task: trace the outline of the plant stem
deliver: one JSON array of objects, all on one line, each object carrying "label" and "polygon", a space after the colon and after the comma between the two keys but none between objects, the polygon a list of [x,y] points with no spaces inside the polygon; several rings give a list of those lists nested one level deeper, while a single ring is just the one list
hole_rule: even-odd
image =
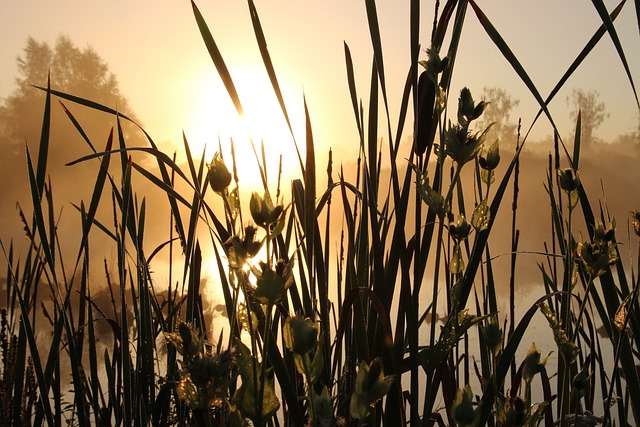
[{"label": "plant stem", "polygon": [[308,361],[308,357],[303,357],[307,355],[301,355],[303,363],[305,378],[306,376],[307,385],[309,392],[308,398],[310,403],[311,411],[311,417],[312,421],[311,426],[316,426],[316,417],[315,398],[315,394],[311,380],[311,377],[309,371]]},{"label": "plant stem", "polygon": [[260,389],[257,402],[258,402],[257,408],[260,412],[258,417],[259,423],[260,426],[262,421],[263,408],[264,392],[266,381],[266,365],[267,351],[269,343],[270,330],[271,326],[271,315],[273,306],[269,305],[267,308],[267,314],[265,322],[263,353],[261,364]]}]

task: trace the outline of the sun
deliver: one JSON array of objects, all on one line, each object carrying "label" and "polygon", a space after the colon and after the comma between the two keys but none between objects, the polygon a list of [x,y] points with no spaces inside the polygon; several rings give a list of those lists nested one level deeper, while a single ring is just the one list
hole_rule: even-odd
[{"label": "sun", "polygon": [[[200,157],[204,152],[207,159],[211,158],[221,144],[225,161],[231,163],[231,140],[233,142],[237,167],[240,180],[254,187],[261,183],[256,157],[262,159],[262,144],[264,144],[264,154],[270,179],[276,180],[281,156],[283,167],[283,176],[300,172],[299,161],[292,135],[266,72],[258,68],[246,67],[238,67],[229,69],[242,104],[244,114],[240,118],[221,80],[215,73],[202,73],[201,77],[194,81],[194,96],[190,107],[189,122],[184,130],[193,156]],[[296,139],[304,142],[304,133],[298,138],[295,124],[304,123],[304,116],[296,113],[297,109],[287,106]],[[295,98],[294,92],[286,83],[280,82],[286,103],[287,96]]]}]

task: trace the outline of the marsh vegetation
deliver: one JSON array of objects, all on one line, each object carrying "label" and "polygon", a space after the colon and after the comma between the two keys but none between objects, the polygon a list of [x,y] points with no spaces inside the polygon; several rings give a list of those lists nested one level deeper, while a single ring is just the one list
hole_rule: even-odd
[{"label": "marsh vegetation", "polygon": [[[386,79],[375,0],[365,0],[373,51],[366,106],[357,92],[351,50],[344,44],[346,73],[360,145],[356,169],[345,173],[338,158],[318,165],[311,118],[305,102],[305,135],[294,135],[255,4],[247,1],[259,51],[291,133],[291,149],[296,151],[298,176],[289,183],[281,179],[282,165],[268,164],[262,144],[253,145],[262,185],[257,192],[243,188],[233,141],[219,141],[213,156],[193,152],[185,135],[183,147],[184,164],[161,150],[135,117],[108,104],[34,82],[46,97],[39,141],[28,141],[26,152],[27,205],[19,205],[19,228],[29,244],[1,240],[5,275],[1,331],[0,413],[4,425],[256,425],[328,426],[419,425],[502,426],[637,425],[640,418],[640,382],[638,378],[640,322],[636,254],[623,255],[621,245],[635,248],[640,234],[640,206],[627,206],[630,217],[612,218],[597,189],[585,186],[583,117],[577,113],[571,141],[563,141],[547,106],[604,36],[613,39],[637,103],[634,83],[613,24],[625,3],[608,12],[601,0],[593,0],[603,22],[550,93],[544,98],[496,28],[473,0],[438,2],[431,35],[418,34],[420,1],[411,1],[411,63],[397,113],[389,110]],[[479,99],[482,87],[450,92],[464,20],[476,18],[540,105],[535,120],[547,120],[555,130],[540,186],[544,199],[523,192],[518,186],[529,130],[506,126],[492,139],[491,99]],[[50,179],[51,125],[66,119],[86,144],[70,167],[90,167],[93,177],[82,201],[68,205],[63,215],[75,218],[75,235],[59,232],[60,204],[55,180]],[[239,114],[243,105],[215,38],[194,2],[194,19],[210,56]],[[519,248],[522,210],[529,200],[545,200],[534,207],[548,220],[541,245],[534,253]],[[526,262],[537,275],[540,294],[524,308],[517,267]],[[88,135],[77,111],[98,115],[114,125],[106,138]],[[542,321],[553,349],[543,350],[527,333],[534,321]],[[151,218],[163,226],[147,229]]]}]

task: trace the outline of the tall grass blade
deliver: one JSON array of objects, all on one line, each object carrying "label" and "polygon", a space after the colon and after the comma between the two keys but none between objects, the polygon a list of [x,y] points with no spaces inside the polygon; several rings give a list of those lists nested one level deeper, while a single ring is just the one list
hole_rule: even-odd
[{"label": "tall grass blade", "polygon": [[365,0],[367,16],[374,55],[376,68],[378,74],[388,119],[389,115],[384,65],[381,39],[376,4],[375,0]]},{"label": "tall grass blade", "polygon": [[305,203],[304,210],[305,220],[304,218],[307,256],[306,260],[309,273],[310,294],[312,302],[316,300],[316,286],[314,278],[314,250],[316,211],[315,206],[316,184],[315,156],[312,129],[307,104],[305,98],[304,103],[306,134],[306,159],[305,178],[304,199]]},{"label": "tall grass blade", "polygon": [[44,188],[48,158],[50,131],[51,105],[50,82],[50,72],[47,77],[47,89],[40,141],[39,147],[36,179],[37,187],[40,198],[44,193]]},{"label": "tall grass blade", "polygon": [[196,21],[204,42],[227,91],[240,117],[244,116],[242,106],[237,92],[229,71],[208,27],[201,13],[193,0],[191,2]]},{"label": "tall grass blade", "polygon": [[378,133],[378,78],[376,61],[373,61],[372,66],[369,99],[369,108],[368,131],[367,146],[362,148],[364,149],[367,157],[367,167],[372,183],[372,188],[369,188],[369,198],[372,203],[377,203],[378,198],[377,192],[378,188],[377,177],[377,155],[378,149],[377,145]]},{"label": "tall grass blade", "polygon": [[[548,105],[551,101],[577,69],[580,65],[588,56],[593,49],[606,33],[606,28],[604,24],[598,29],[584,47],[551,91],[545,100],[545,105]],[[617,18],[624,5],[627,0],[622,0],[612,12],[609,18],[613,21]],[[543,112],[542,107],[532,121],[532,122],[526,134],[527,136]]]},{"label": "tall grass blade", "polygon": [[[80,248],[76,262],[80,261],[82,251],[88,246],[89,233],[93,224],[104,186],[108,171],[110,160],[110,156],[106,155],[101,160],[97,178],[94,186],[89,208],[86,215],[86,222],[84,223],[81,247]],[[111,150],[113,139],[113,129],[111,129],[105,148],[105,152],[109,152]]]},{"label": "tall grass blade", "polygon": [[610,36],[625,70],[627,77],[632,88],[638,109],[640,109],[640,103],[633,78],[617,32],[614,25],[602,0],[591,0],[595,7]]},{"label": "tall grass blade", "polygon": [[361,122],[359,113],[357,92],[356,87],[354,74],[354,70],[352,58],[350,50],[346,42],[344,42],[345,59],[347,71],[347,78],[350,96],[358,130],[360,138],[360,142],[363,143],[364,139],[364,135],[363,126]]},{"label": "tall grass blade", "polygon": [[572,168],[577,171],[579,168],[579,161],[581,141],[582,116],[582,112],[579,110],[576,123],[574,143],[574,148],[572,160]]},{"label": "tall grass blade", "polygon": [[122,380],[122,385],[123,389],[122,394],[118,393],[117,396],[122,396],[123,402],[123,412],[122,417],[125,425],[130,425],[133,421],[134,398],[135,398],[133,379],[133,371],[129,338],[129,322],[127,316],[128,312],[126,295],[127,277],[126,258],[127,260],[126,247],[125,243],[131,208],[130,204],[131,198],[131,166],[130,162],[123,171],[122,195],[121,210],[121,223],[119,226],[118,258],[120,302],[120,314],[121,318],[120,323],[120,339],[121,347],[118,364],[120,370],[119,375]]},{"label": "tall grass blade", "polygon": [[66,106],[63,102],[59,100],[59,104],[63,109],[65,113],[83,139],[87,144],[90,148],[93,153],[96,153],[97,151],[94,146],[90,139],[79,122],[76,118]]},{"label": "tall grass blade", "polygon": [[88,99],[52,89],[34,85],[34,87],[41,90],[61,98],[66,99],[77,104],[85,106],[92,109],[110,114],[124,119],[134,124],[138,127],[143,131],[144,130],[136,121],[129,117],[121,113],[116,110],[94,101]]},{"label": "tall grass blade", "polygon": [[53,279],[54,283],[57,282],[56,277],[55,259],[51,247],[49,240],[47,236],[46,227],[41,204],[42,196],[39,189],[28,146],[26,146],[26,150],[28,173],[31,190],[31,195],[34,212],[34,231],[31,233],[35,236],[35,231],[37,230],[37,234],[40,239],[43,251]]},{"label": "tall grass blade", "polygon": [[510,48],[497,30],[478,6],[473,0],[468,0],[481,24],[494,43],[513,68],[539,104],[547,117],[555,132],[560,134],[549,111],[537,88]]},{"label": "tall grass blade", "polygon": [[296,139],[292,127],[277,77],[268,49],[267,44],[255,5],[253,0],[248,0],[249,8],[253,26],[260,52],[267,72],[275,94],[277,98],[293,140],[300,165],[301,173],[304,174],[305,169]]}]

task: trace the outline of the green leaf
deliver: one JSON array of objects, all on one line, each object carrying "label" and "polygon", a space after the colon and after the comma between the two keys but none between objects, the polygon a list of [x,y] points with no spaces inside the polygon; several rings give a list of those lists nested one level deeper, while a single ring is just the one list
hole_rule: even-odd
[{"label": "green leaf", "polygon": [[491,212],[488,205],[486,197],[482,202],[477,205],[472,215],[471,222],[472,225],[477,232],[483,231],[488,228],[491,216]]},{"label": "green leaf", "polygon": [[[275,393],[273,374],[271,369],[266,371],[265,378],[258,378],[258,382],[254,380],[251,368],[241,371],[242,379],[242,384],[235,393],[233,399],[238,408],[245,417],[251,419],[256,426],[260,420],[264,422],[271,418],[280,408],[280,403]],[[262,381],[266,381],[264,385],[264,393],[262,399],[262,408],[256,409],[257,403],[255,399],[262,385]],[[259,362],[254,361],[258,366],[257,372],[261,371]],[[258,388],[255,388],[256,384]]]},{"label": "green leaf", "polygon": [[456,244],[451,260],[449,264],[449,271],[453,274],[461,274],[464,270],[464,261],[462,255],[461,246],[460,244]]},{"label": "green leaf", "polygon": [[266,268],[262,273],[261,277],[257,281],[257,286],[254,295],[260,304],[271,306],[281,303],[286,297],[285,279],[269,268]]}]

